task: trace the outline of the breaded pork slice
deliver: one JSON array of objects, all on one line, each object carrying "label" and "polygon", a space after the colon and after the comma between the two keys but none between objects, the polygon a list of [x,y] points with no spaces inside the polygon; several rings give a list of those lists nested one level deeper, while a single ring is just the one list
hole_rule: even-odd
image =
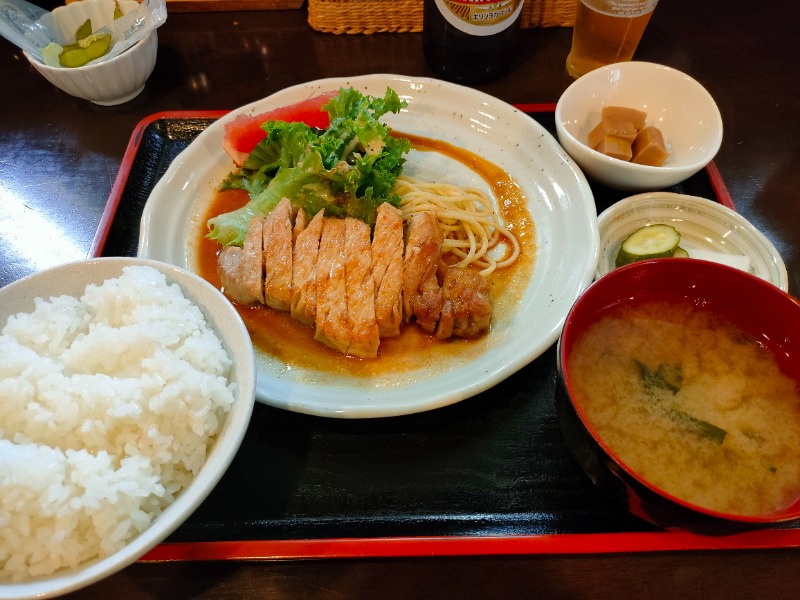
[{"label": "breaded pork slice", "polygon": [[469,338],[481,335],[489,330],[492,314],[492,307],[488,285],[485,279],[478,271],[468,268],[449,266],[444,271],[442,288],[444,301],[440,318],[435,334],[437,338],[447,338],[453,336]]},{"label": "breaded pork slice", "polygon": [[223,290],[233,300],[243,304],[264,304],[263,284],[264,278],[264,269],[262,247],[263,217],[254,217],[250,222],[242,247],[232,246],[223,247],[218,256],[217,268]]},{"label": "breaded pork slice", "polygon": [[347,298],[345,256],[345,245],[346,225],[343,219],[327,217],[324,221],[315,271],[317,300],[316,302],[315,339],[338,351],[345,353],[350,343],[349,326],[347,314]]},{"label": "breaded pork slice", "polygon": [[346,354],[364,358],[377,358],[380,337],[375,311],[375,287],[372,275],[371,258],[371,230],[369,225],[357,219],[347,218],[345,222],[345,253],[346,297],[348,326],[344,332],[349,339]]},{"label": "breaded pork slice", "polygon": [[292,278],[293,270],[292,266],[293,250],[293,216],[294,211],[291,202],[284,197],[264,220],[263,231],[264,287],[264,300],[267,305],[273,308],[286,311],[290,311]]},{"label": "breaded pork slice", "polygon": [[320,210],[302,231],[298,232],[294,245],[293,256],[293,272],[290,313],[292,318],[302,323],[310,326],[314,325],[316,315],[317,289],[315,272],[319,251],[320,240],[323,228],[324,218],[324,211]]},{"label": "breaded pork slice", "polygon": [[377,323],[381,337],[390,337],[399,335],[403,318],[402,297],[403,275],[403,223],[401,211],[388,203],[383,203],[378,207],[371,249],[372,275],[375,286],[375,311]]},{"label": "breaded pork slice", "polygon": [[443,235],[436,216],[431,212],[420,212],[412,215],[407,223],[403,269],[403,300],[404,320],[408,322],[415,318],[418,325],[426,331],[434,333],[443,305],[443,297],[437,274],[443,240]]}]

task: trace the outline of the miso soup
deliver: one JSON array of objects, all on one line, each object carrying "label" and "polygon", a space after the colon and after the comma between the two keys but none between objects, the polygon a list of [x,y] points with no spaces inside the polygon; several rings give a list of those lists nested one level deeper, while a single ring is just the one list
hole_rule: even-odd
[{"label": "miso soup", "polygon": [[691,306],[661,302],[645,302],[637,306],[615,307],[580,335],[566,361],[575,403],[581,407],[590,425],[618,459],[655,486],[680,499],[711,510],[744,516],[763,516],[793,504],[800,495],[800,396],[797,382],[780,371],[773,355],[765,346],[723,318]]}]

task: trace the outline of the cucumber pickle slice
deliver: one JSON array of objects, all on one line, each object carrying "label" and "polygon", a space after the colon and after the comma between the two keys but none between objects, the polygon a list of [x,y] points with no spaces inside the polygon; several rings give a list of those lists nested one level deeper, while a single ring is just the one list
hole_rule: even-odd
[{"label": "cucumber pickle slice", "polygon": [[[111,34],[105,34],[92,39],[86,46],[79,43],[72,44],[65,46],[63,51],[58,58],[62,67],[73,68],[84,66],[91,61],[104,55],[108,52],[111,42]],[[91,36],[83,39],[86,40],[91,39]]]},{"label": "cucumber pickle slice", "polygon": [[86,19],[77,29],[75,35],[76,39],[75,43],[63,46],[62,52],[58,56],[59,62],[62,67],[75,68],[83,66],[91,61],[104,55],[109,51],[111,43],[111,34],[107,33],[103,34],[93,32],[91,19]]},{"label": "cucumber pickle slice", "polygon": [[674,227],[663,224],[653,224],[642,227],[631,234],[623,241],[614,263],[619,267],[636,261],[656,258],[673,257],[679,247],[681,235]]},{"label": "cucumber pickle slice", "polygon": [[680,247],[677,247],[673,255],[674,258],[689,258],[690,256],[687,250],[679,246]]}]

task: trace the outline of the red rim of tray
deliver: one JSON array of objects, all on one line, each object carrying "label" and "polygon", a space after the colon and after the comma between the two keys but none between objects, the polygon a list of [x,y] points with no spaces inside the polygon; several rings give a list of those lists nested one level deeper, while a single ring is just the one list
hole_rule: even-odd
[{"label": "red rim of tray", "polygon": [[[629,532],[498,536],[385,537],[278,540],[256,540],[161,543],[142,557],[140,562],[247,560],[274,560],[378,558],[434,556],[588,554],[647,552],[774,549],[800,548],[800,529],[763,529],[727,536],[707,536],[681,531]],[[125,152],[90,249],[89,257],[99,256],[102,252],[146,128],[151,124],[162,119],[217,119],[227,114],[229,110],[206,110],[202,111],[164,111],[147,116],[137,124]],[[719,171],[712,160],[705,169],[717,201],[732,210],[736,208]],[[526,113],[554,112],[556,103],[522,103],[513,106]]]}]

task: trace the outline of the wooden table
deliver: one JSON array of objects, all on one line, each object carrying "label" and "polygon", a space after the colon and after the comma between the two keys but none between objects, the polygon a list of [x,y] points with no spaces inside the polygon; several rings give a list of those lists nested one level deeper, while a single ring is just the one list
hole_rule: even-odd
[{"label": "wooden table", "polygon": [[[19,50],[0,38],[0,232],[0,286],[59,263],[87,257],[132,132],[141,119],[161,111],[232,109],[294,84],[325,77],[380,73],[431,76],[421,52],[421,34],[381,34],[370,36],[334,36],[309,29],[305,9],[255,12],[173,13],[159,32],[158,65],[141,95],[127,104],[106,109],[62,94],[31,69]],[[141,562],[76,594],[80,598],[200,598],[285,597],[289,598],[456,597],[670,598],[679,597],[796,598],[800,556],[794,541],[785,547],[687,551],[486,553],[463,556],[352,557],[343,559]],[[688,0],[665,0],[657,9],[635,58],[666,64],[691,74],[707,87],[720,106],[725,128],[722,147],[715,161],[737,210],[773,241],[788,266],[791,294],[800,294],[800,150],[797,99],[800,95],[795,24],[800,10],[787,1],[760,4],[757,11],[741,0],[728,1],[725,6]],[[521,36],[518,62],[510,76],[479,88],[510,103],[554,103],[571,81],[564,69],[571,29],[526,29]]]}]

